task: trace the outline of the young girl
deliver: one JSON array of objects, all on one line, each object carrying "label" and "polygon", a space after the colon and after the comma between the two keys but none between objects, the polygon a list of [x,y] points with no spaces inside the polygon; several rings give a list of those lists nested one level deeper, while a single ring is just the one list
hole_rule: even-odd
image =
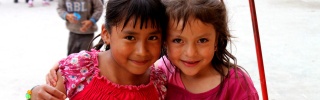
[{"label": "young girl", "polygon": [[[99,51],[101,45],[96,46],[98,50],[82,51],[79,53],[72,54],[59,62],[58,80],[55,88],[67,95],[71,100],[77,100],[81,99],[88,100],[131,100],[135,99],[144,100],[150,100],[163,99],[166,92],[166,89],[164,85],[166,83],[164,75],[160,73],[164,71],[155,70],[152,66],[156,60],[160,57],[160,53],[163,36],[165,36],[163,29],[166,29],[167,22],[165,14],[165,8],[159,0],[108,0],[107,7],[105,27],[102,27],[101,37],[108,49],[105,51]],[[62,98],[63,95],[55,95],[56,91],[45,85],[34,87],[31,93],[31,99],[50,99],[47,97],[54,98],[47,95],[52,95],[56,98]],[[43,93],[48,91],[48,94]]]},{"label": "young girl", "polygon": [[[167,13],[169,17],[169,22],[167,31],[168,35],[165,39],[164,51],[165,55],[154,64],[159,68],[164,70],[168,79],[166,99],[171,100],[249,100],[259,100],[257,92],[250,78],[236,63],[236,58],[226,49],[227,45],[231,40],[231,36],[228,29],[227,20],[227,12],[223,1],[215,0],[163,0],[163,2],[167,8]],[[55,75],[53,70],[48,76],[48,80],[52,80]]]},{"label": "young girl", "polygon": [[[167,93],[167,99],[170,100],[248,100],[246,99],[253,100],[259,99],[255,88],[250,78],[246,73],[244,73],[236,63],[236,59],[226,48],[227,44],[231,41],[231,36],[228,29],[227,20],[227,12],[223,1],[217,0],[163,0],[169,17],[168,35],[165,41],[164,51],[166,55],[156,62],[157,66],[165,71],[167,78],[168,76]],[[230,61],[234,61],[234,64]]]}]

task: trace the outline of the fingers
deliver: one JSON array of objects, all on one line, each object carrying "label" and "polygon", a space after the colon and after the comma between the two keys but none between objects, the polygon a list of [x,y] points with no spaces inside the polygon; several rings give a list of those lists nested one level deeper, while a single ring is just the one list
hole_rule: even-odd
[{"label": "fingers", "polygon": [[86,32],[86,28],[84,26],[80,28],[81,33],[82,32]]},{"label": "fingers", "polygon": [[57,62],[52,69],[50,71],[51,76],[53,77],[54,81],[57,81],[57,72],[59,68],[59,64]]},{"label": "fingers", "polygon": [[47,85],[53,86],[53,84],[51,84],[50,80],[50,76],[49,78],[50,74],[49,72],[46,76],[46,84],[49,84]]},{"label": "fingers", "polygon": [[55,97],[48,93],[40,93],[38,97],[37,96],[36,100],[62,100],[64,99],[60,99],[56,97]]},{"label": "fingers", "polygon": [[50,85],[51,86],[56,86],[57,78],[57,73],[59,66],[58,68],[58,63],[56,63],[46,76],[46,84]]},{"label": "fingers", "polygon": [[47,80],[45,81],[48,81],[51,87],[52,86],[56,86],[56,81],[58,80],[53,77],[57,75],[56,72],[57,71],[52,70],[51,69],[49,74],[47,74]]},{"label": "fingers", "polygon": [[72,23],[76,24],[78,22],[75,18],[74,15],[71,19],[70,23]]},{"label": "fingers", "polygon": [[66,96],[61,92],[55,88],[48,85],[43,85],[39,86],[33,89],[32,94],[32,96],[30,96],[36,100],[61,100],[66,98]]},{"label": "fingers", "polygon": [[47,93],[48,93],[49,97],[51,96],[51,97],[59,99],[65,99],[66,97],[66,95],[62,92],[55,88],[50,86],[45,86],[45,88],[44,88]]},{"label": "fingers", "polygon": [[66,16],[67,20],[71,23],[77,23],[79,21],[76,20],[76,16],[72,15],[74,14],[69,14]]},{"label": "fingers", "polygon": [[71,23],[75,23],[76,21],[76,17],[73,15],[71,15],[70,20]]},{"label": "fingers", "polygon": [[51,81],[55,81],[56,82],[57,81],[57,77],[58,65],[55,65],[50,71],[50,73]]},{"label": "fingers", "polygon": [[80,31],[84,32],[88,30],[89,27],[91,27],[92,22],[88,20],[81,22],[82,26],[80,29]]}]

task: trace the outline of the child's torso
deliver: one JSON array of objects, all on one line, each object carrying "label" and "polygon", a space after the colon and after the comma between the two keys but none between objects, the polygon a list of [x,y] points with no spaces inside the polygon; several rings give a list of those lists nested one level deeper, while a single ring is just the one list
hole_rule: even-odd
[{"label": "child's torso", "polygon": [[144,100],[158,100],[160,96],[159,95],[157,91],[157,89],[152,83],[145,86],[136,87],[128,86],[121,86],[117,84],[112,83],[106,79],[101,77],[93,77],[92,81],[88,84],[89,85],[84,86],[84,89],[73,97],[72,96],[71,100],[131,100],[135,99]]},{"label": "child's torso", "polygon": [[169,100],[241,100],[246,98],[251,100],[251,99],[255,100],[258,99],[257,91],[256,91],[250,78],[243,71],[236,67],[237,71],[235,71],[235,68],[231,68],[228,72],[230,76],[224,79],[224,85],[220,84],[217,86],[205,92],[199,93],[192,93],[190,92],[185,88],[180,75],[181,71],[177,68],[176,67],[171,65],[170,61],[165,57],[164,56],[164,61],[161,59],[156,62],[157,69],[158,68],[163,69],[166,74],[168,82],[167,85],[167,92],[166,99]]},{"label": "child's torso", "polygon": [[92,52],[83,51],[77,54],[73,54],[69,56],[65,59],[60,62],[60,69],[62,73],[65,78],[65,84],[67,91],[67,95],[72,100],[76,100],[80,99],[87,100],[130,100],[136,99],[143,100],[154,100],[163,99],[166,93],[166,89],[165,85],[166,81],[162,70],[157,70],[152,67],[150,75],[150,80],[148,84],[144,85],[120,85],[112,82],[103,76],[99,75],[100,70],[98,67],[98,51],[93,50]]},{"label": "child's torso", "polygon": [[82,26],[81,22],[85,20],[89,20],[92,16],[94,11],[94,7],[93,2],[92,0],[65,0],[65,4],[64,4],[68,13],[77,13],[81,16],[77,24],[69,23],[67,21],[67,28],[71,31],[75,33],[82,34],[92,33],[96,31],[97,29],[97,27],[94,23],[92,27],[91,26],[87,32],[82,32],[79,30]]},{"label": "child's torso", "polygon": [[90,10],[92,9],[93,5],[92,3],[94,2],[91,0],[65,0],[65,5],[67,12],[75,12],[83,14],[86,13],[91,12]]}]

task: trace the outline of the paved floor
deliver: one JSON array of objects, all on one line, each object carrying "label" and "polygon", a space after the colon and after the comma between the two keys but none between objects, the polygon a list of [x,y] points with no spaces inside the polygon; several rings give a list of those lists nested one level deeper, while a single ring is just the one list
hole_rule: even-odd
[{"label": "paved floor", "polygon": [[[261,41],[268,91],[270,100],[316,100],[320,98],[320,66],[320,44],[320,1],[316,0],[256,0],[256,8],[258,17]],[[13,0],[0,0],[0,56],[0,79],[3,79],[0,83],[0,94],[2,100],[23,100],[26,90],[37,84],[43,84],[45,75],[51,66],[58,60],[66,55],[68,32],[61,18],[59,18],[56,10],[57,0],[51,2],[51,6],[41,6],[41,0],[36,0],[33,8],[29,8],[24,2],[20,0],[20,3],[14,5]],[[248,71],[261,97],[261,93],[259,76],[256,57],[248,0],[227,0],[226,3],[229,11],[230,31],[236,38],[233,39],[232,52],[238,59],[238,63]],[[101,26],[103,19],[97,23]]]}]

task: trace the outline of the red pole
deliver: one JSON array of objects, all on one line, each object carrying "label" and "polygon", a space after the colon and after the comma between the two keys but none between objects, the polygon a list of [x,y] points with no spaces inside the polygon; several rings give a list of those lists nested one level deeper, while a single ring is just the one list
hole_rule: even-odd
[{"label": "red pole", "polygon": [[263,100],[268,100],[268,95],[266,83],[264,68],[262,53],[261,49],[259,33],[258,24],[256,14],[255,5],[254,0],[249,0],[251,15],[253,28],[254,34],[255,44],[257,57],[258,63],[259,73],[260,77],[260,81],[262,92]]}]

